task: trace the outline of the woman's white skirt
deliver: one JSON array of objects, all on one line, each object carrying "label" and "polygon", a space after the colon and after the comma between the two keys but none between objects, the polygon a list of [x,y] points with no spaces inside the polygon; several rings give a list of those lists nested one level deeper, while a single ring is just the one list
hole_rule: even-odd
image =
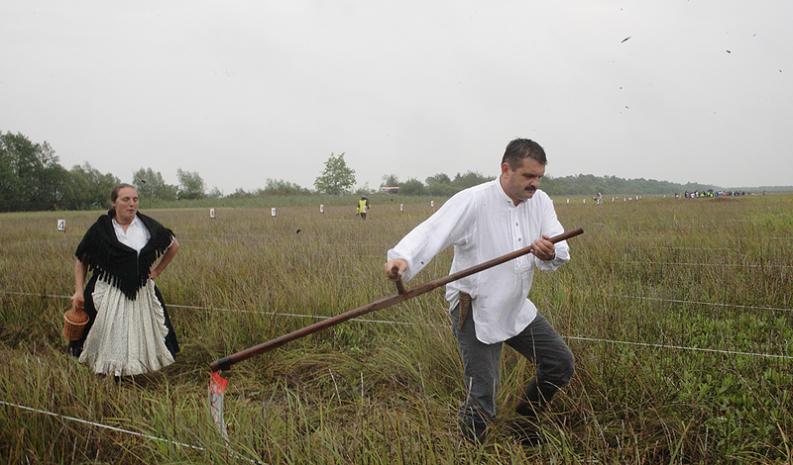
[{"label": "woman's white skirt", "polygon": [[117,288],[100,279],[96,281],[95,288],[92,295],[97,314],[94,322],[86,338],[79,361],[88,364],[95,373],[111,374],[116,376],[141,374],[158,370],[173,363],[174,359],[165,344],[165,338],[168,332],[165,322],[164,309],[155,294],[155,282],[150,279],[139,291],[134,301],[130,300]]}]

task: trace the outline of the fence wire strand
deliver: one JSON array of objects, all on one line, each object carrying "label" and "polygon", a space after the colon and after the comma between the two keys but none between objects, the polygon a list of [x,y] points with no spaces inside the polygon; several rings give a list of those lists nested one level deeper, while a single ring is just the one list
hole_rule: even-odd
[{"label": "fence wire strand", "polygon": [[[205,447],[181,442],[152,435],[91,421],[76,417],[64,415],[49,411],[11,402],[0,400],[0,404],[18,409],[49,416],[72,422],[78,423],[99,428],[154,441],[170,444],[183,448],[187,448],[200,451],[206,451]],[[228,452],[235,457],[254,464],[263,464],[262,462],[246,457],[234,451],[229,450]]]},{"label": "fence wire strand", "polygon": [[[793,360],[793,356],[758,352],[739,351],[727,349],[707,348],[635,341],[628,341],[582,336],[572,336],[562,335],[565,339],[620,345],[636,346],[700,352],[704,352],[787,360]],[[303,318],[322,320],[332,318],[328,316],[296,313],[266,312],[227,308],[220,308],[190,305],[168,304],[167,307],[195,310],[236,312],[243,313],[284,317]],[[350,320],[365,323],[419,326],[444,326],[431,324],[425,325],[414,323],[385,320],[355,318]],[[0,290],[4,294],[66,299],[72,298],[67,295],[41,294],[14,291]],[[664,299],[648,297],[612,295],[613,297],[630,298],[665,301],[677,303],[696,303],[698,302],[675,299]],[[765,309],[781,311],[793,311],[793,309],[766,307],[741,306],[741,308],[758,309]],[[715,303],[711,305],[728,306],[735,305]]]}]

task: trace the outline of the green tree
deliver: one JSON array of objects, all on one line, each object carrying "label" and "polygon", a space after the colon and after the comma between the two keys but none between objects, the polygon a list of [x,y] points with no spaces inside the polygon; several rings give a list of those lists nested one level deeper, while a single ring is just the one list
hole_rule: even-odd
[{"label": "green tree", "polygon": [[469,171],[462,175],[459,172],[451,182],[458,190],[461,190],[478,185],[491,180],[493,178],[489,178],[477,172]]},{"label": "green tree", "polygon": [[46,210],[58,208],[63,195],[64,185],[67,179],[66,171],[60,166],[54,151],[46,141],[42,144],[33,143],[25,136],[20,133],[14,134],[0,132],[0,211]]},{"label": "green tree", "polygon": [[450,178],[445,173],[440,173],[425,179],[427,194],[441,196],[451,196],[459,190],[454,187]]},{"label": "green tree", "polygon": [[400,194],[407,195],[422,195],[426,194],[426,190],[423,183],[417,179],[412,178],[399,184],[400,190]]},{"label": "green tree", "polygon": [[283,195],[306,194],[311,194],[310,190],[299,185],[288,181],[268,178],[264,188],[257,190],[257,195]]},{"label": "green tree", "polygon": [[120,183],[119,179],[111,174],[104,174],[94,168],[90,164],[86,163],[81,166],[74,166],[68,173],[68,180],[64,187],[63,199],[62,200],[64,208],[71,209],[100,209],[110,206],[110,193],[114,186]]},{"label": "green tree", "polygon": [[204,181],[197,172],[183,171],[185,170],[177,169],[177,177],[179,181],[179,186],[178,197],[181,199],[199,199],[205,197],[205,188]]},{"label": "green tree", "polygon": [[156,172],[150,168],[142,168],[133,173],[133,182],[138,188],[138,192],[143,199],[149,198],[153,199],[170,200],[176,200],[178,192],[178,187],[174,185],[170,185],[165,182],[160,172]]},{"label": "green tree", "polygon": [[384,176],[383,177],[383,183],[379,186],[382,187],[393,187],[398,186],[401,184],[400,183],[397,176],[393,174],[389,174]]},{"label": "green tree", "polygon": [[340,195],[349,192],[356,182],[355,175],[355,171],[349,167],[344,159],[344,153],[337,155],[331,154],[325,163],[325,167],[322,174],[314,180],[314,186],[318,192],[335,195]]},{"label": "green tree", "polygon": [[227,198],[233,199],[238,198],[249,198],[253,196],[254,194],[245,191],[245,190],[241,188],[237,188],[236,190],[228,195]]}]

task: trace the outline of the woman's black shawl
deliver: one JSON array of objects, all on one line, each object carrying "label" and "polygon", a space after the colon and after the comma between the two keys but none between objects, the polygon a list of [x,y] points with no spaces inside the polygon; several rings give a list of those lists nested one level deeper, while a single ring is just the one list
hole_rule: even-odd
[{"label": "woman's black shawl", "polygon": [[122,291],[130,300],[134,300],[140,288],[144,286],[149,276],[151,266],[167,249],[170,245],[174,236],[173,232],[152,218],[139,212],[137,213],[138,219],[142,221],[150,233],[150,238],[139,254],[133,249],[123,244],[117,239],[112,222],[114,212],[112,208],[108,213],[99,217],[86,233],[76,250],[75,255],[78,259],[87,265],[94,275]]}]

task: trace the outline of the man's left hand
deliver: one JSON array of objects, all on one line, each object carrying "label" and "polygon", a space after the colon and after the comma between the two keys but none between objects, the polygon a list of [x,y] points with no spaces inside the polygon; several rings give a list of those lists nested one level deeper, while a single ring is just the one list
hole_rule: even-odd
[{"label": "man's left hand", "polygon": [[555,259],[555,251],[554,244],[550,241],[548,236],[543,235],[540,239],[538,239],[531,244],[533,254],[540,259],[545,261],[549,261]]}]

